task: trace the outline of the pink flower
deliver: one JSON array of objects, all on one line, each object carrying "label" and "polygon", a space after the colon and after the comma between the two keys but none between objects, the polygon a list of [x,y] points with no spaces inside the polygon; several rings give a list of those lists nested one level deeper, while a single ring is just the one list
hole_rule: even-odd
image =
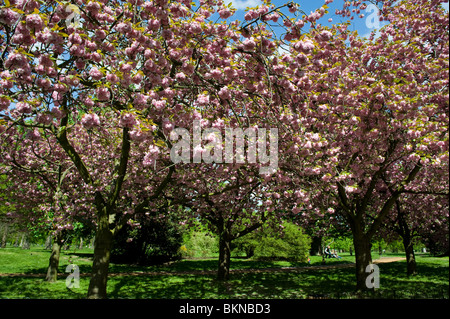
[{"label": "pink flower", "polygon": [[149,97],[146,95],[142,95],[144,94],[137,93],[133,101],[133,105],[138,106],[142,106],[146,105],[147,101]]},{"label": "pink flower", "polygon": [[130,128],[134,127],[134,126],[137,122],[136,118],[135,118],[134,114],[130,113],[124,113],[126,114],[122,114],[119,124],[124,127]]},{"label": "pink flower", "polygon": [[97,114],[93,113],[89,113],[82,116],[81,123],[85,128],[89,129],[93,127],[101,125],[100,124],[100,120]]},{"label": "pink flower", "polygon": [[298,42],[294,44],[294,49],[300,52],[308,53],[312,51],[314,49],[314,45],[312,41],[308,40],[303,40],[305,41],[298,41]]},{"label": "pink flower", "polygon": [[28,59],[23,55],[19,53],[11,53],[13,54],[9,54],[7,59],[4,64],[5,67],[8,68],[14,69],[23,68],[28,64]]},{"label": "pink flower", "polygon": [[53,67],[53,63],[54,64],[50,57],[47,55],[42,55],[39,59],[39,63],[45,67]]},{"label": "pink flower", "polygon": [[120,66],[119,70],[124,73],[130,73],[132,69],[133,68],[131,64],[125,63],[121,65]]},{"label": "pink flower", "polygon": [[4,8],[0,9],[0,23],[6,24],[6,25],[10,26],[14,24],[20,16],[20,14],[8,8]]},{"label": "pink flower", "polygon": [[109,100],[111,96],[110,95],[110,90],[109,92],[108,88],[103,87],[97,88],[96,92],[97,96],[97,98],[101,101],[107,101]]},{"label": "pink flower", "polygon": [[190,30],[194,33],[198,33],[202,32],[202,28],[200,24],[196,22],[195,22],[190,25]]},{"label": "pink flower", "polygon": [[121,22],[123,23],[118,23],[115,28],[116,28],[117,31],[121,33],[127,33],[131,31],[132,29],[131,25],[127,23],[125,23]]},{"label": "pink flower", "polygon": [[150,145],[149,150],[144,156],[143,165],[147,167],[152,165],[155,164],[157,158],[160,152],[160,148],[154,145]]},{"label": "pink flower", "polygon": [[99,12],[100,8],[100,4],[94,1],[92,1],[87,4],[86,9],[91,12],[91,13],[95,15],[96,14]]},{"label": "pink flower", "polygon": [[291,2],[291,3],[288,4],[289,12],[291,13],[295,13],[297,10],[297,5]]},{"label": "pink flower", "polygon": [[232,16],[233,14],[230,9],[226,8],[219,10],[218,12],[220,16],[222,19],[226,19]]},{"label": "pink flower", "polygon": [[73,33],[69,35],[68,40],[73,44],[79,45],[83,43],[83,39],[81,38],[80,34],[77,33]]},{"label": "pink flower", "polygon": [[331,39],[332,37],[332,33],[329,31],[325,30],[320,33],[320,39],[324,41],[327,41]]},{"label": "pink flower", "polygon": [[249,10],[244,16],[244,19],[248,21],[255,19],[258,17],[258,13],[257,12],[253,10]]},{"label": "pink flower", "polygon": [[26,17],[26,25],[28,29],[32,30],[39,31],[43,28],[44,24],[41,17],[40,18],[39,14],[31,14]]},{"label": "pink flower", "polygon": [[53,117],[57,119],[61,119],[65,114],[64,111],[63,111],[56,107],[52,108],[51,112]]},{"label": "pink flower", "polygon": [[119,81],[119,77],[117,75],[113,74],[109,73],[111,74],[107,74],[106,79],[108,82],[113,83],[117,83]]},{"label": "pink flower", "polygon": [[83,104],[84,102],[85,106],[91,107],[95,105],[94,101],[91,98],[87,97],[83,99]]},{"label": "pink flower", "polygon": [[141,83],[143,79],[143,75],[140,73],[138,73],[132,77],[132,82],[135,84],[139,84]]},{"label": "pink flower", "polygon": [[186,75],[182,72],[180,72],[175,75],[175,79],[178,81],[184,81],[186,79]]},{"label": "pink flower", "polygon": [[355,193],[357,190],[358,189],[354,186],[346,186],[345,189],[346,192],[351,193]]},{"label": "pink flower", "polygon": [[25,102],[18,102],[16,105],[16,110],[21,113],[27,114],[32,112],[32,105]]},{"label": "pink flower", "polygon": [[10,103],[10,100],[5,96],[0,96],[0,111],[4,111],[5,110],[9,107]]},{"label": "pink flower", "polygon": [[208,105],[210,101],[210,100],[209,96],[204,94],[200,94],[197,98],[197,101],[198,105],[203,106]]},{"label": "pink flower", "polygon": [[224,127],[224,120],[222,119],[217,119],[212,125],[212,127],[220,129]]},{"label": "pink flower", "polygon": [[89,70],[89,75],[95,80],[99,80],[103,78],[103,73],[95,67],[92,67],[90,71]]},{"label": "pink flower", "polygon": [[37,122],[44,124],[44,125],[48,125],[52,123],[53,118],[50,114],[44,113],[39,113],[37,117]]},{"label": "pink flower", "polygon": [[218,94],[221,99],[226,100],[231,98],[231,96],[229,88],[224,86],[225,87],[223,87],[219,90]]},{"label": "pink flower", "polygon": [[309,16],[306,19],[311,22],[313,22],[317,20],[321,17],[321,14],[318,12],[311,12]]},{"label": "pink flower", "polygon": [[210,71],[209,75],[213,78],[217,80],[219,80],[222,76],[222,71],[218,69],[214,69]]},{"label": "pink flower", "polygon": [[159,110],[163,109],[166,105],[166,101],[164,100],[157,100],[153,99],[152,101],[152,105],[158,110]]},{"label": "pink flower", "polygon": [[38,130],[39,129],[35,129],[33,130],[28,133],[28,137],[32,140],[35,141],[39,140],[40,136],[40,134]]},{"label": "pink flower", "polygon": [[160,21],[155,19],[153,19],[148,21],[148,29],[151,30],[158,30],[160,27]]},{"label": "pink flower", "polygon": [[130,131],[130,139],[133,141],[137,142],[141,142],[147,138],[147,134],[142,131],[138,129],[133,129],[135,130]]},{"label": "pink flower", "polygon": [[243,42],[244,50],[248,51],[252,51],[256,46],[256,43],[251,39],[247,39]]},{"label": "pink flower", "polygon": [[95,32],[97,38],[102,39],[104,39],[106,36],[107,35],[105,31],[103,30],[97,29]]}]

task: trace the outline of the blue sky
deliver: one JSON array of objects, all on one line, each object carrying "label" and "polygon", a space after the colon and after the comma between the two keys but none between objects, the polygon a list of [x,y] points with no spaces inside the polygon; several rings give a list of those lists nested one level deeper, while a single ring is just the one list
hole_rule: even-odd
[{"label": "blue sky", "polygon": [[[226,3],[232,2],[234,7],[239,10],[234,17],[239,20],[243,21],[243,16],[246,7],[253,7],[262,4],[262,0],[225,0]],[[330,18],[334,19],[332,23],[347,21],[341,16],[337,16],[335,13],[336,9],[342,9],[344,1],[342,0],[335,0],[333,3],[329,4],[329,12],[325,17],[320,20],[322,24],[326,25],[329,24],[327,20]],[[312,1],[299,1],[295,2],[300,5],[300,9],[304,11],[307,14],[311,13],[322,6],[325,2],[325,0],[314,0]],[[365,18],[361,19],[357,18],[352,21],[352,30],[358,30],[359,34],[362,35],[370,33],[370,29],[366,27]],[[272,3],[276,6],[280,6],[289,2],[289,0],[272,0]],[[371,12],[362,12],[367,16],[374,12],[373,11]],[[300,17],[303,14],[299,13]]]},{"label": "blue sky", "polygon": [[[357,30],[360,36],[369,36],[376,26],[372,23],[376,13],[373,7],[369,7],[362,12],[366,16],[363,18],[356,17],[351,23],[350,30]],[[239,10],[238,11],[233,18],[243,21],[243,17],[246,7],[254,7],[263,3],[261,0],[223,0],[227,3],[232,2],[234,7]],[[341,16],[337,16],[335,13],[336,9],[342,9],[345,0],[333,0],[335,1],[327,6],[329,6],[328,13],[325,17],[320,20],[323,25],[328,25],[328,19],[331,18],[333,19],[332,23],[345,22],[346,20]],[[325,2],[325,0],[310,0],[308,1],[293,1],[300,5],[300,9],[304,11],[307,14],[321,7]],[[272,3],[276,6],[280,6],[289,2],[291,0],[272,0]],[[448,2],[442,5],[448,11],[449,9],[449,4]],[[383,24],[379,24],[380,28]]]}]

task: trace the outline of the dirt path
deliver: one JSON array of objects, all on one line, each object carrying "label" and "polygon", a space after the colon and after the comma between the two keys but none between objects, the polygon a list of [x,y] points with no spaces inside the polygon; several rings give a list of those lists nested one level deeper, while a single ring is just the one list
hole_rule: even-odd
[{"label": "dirt path", "polygon": [[382,257],[382,258],[374,260],[373,259],[373,263],[377,264],[382,263],[386,263],[399,261],[406,260],[406,258],[404,257]]},{"label": "dirt path", "polygon": [[[250,269],[231,269],[229,273],[254,273],[277,272],[298,272],[310,270],[321,270],[330,269],[349,268],[354,267],[355,263],[344,263],[340,264],[311,265],[300,267],[284,267],[272,268]],[[112,277],[119,276],[145,276],[178,275],[213,275],[217,273],[217,270],[195,270],[193,271],[164,271],[142,272],[138,271],[134,272],[123,272],[111,273],[108,275]],[[46,276],[43,274],[12,273],[11,273],[0,273],[0,277],[32,277],[37,278]],[[379,259],[373,260],[374,264],[386,263],[404,260],[407,258],[401,257],[384,257]],[[86,276],[90,276],[90,273],[81,273],[80,276],[84,277]]]}]

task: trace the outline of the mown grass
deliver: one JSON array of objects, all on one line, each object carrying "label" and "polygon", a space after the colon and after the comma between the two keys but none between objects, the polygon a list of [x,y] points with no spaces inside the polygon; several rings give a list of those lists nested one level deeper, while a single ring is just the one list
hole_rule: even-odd
[{"label": "mown grass", "polygon": [[[362,295],[354,291],[354,268],[324,269],[320,270],[313,267],[321,264],[321,257],[312,257],[311,265],[285,261],[254,261],[237,258],[232,260],[232,269],[276,268],[285,267],[304,267],[301,271],[271,272],[231,273],[229,282],[217,281],[214,272],[204,275],[179,273],[185,271],[214,270],[217,266],[217,260],[212,259],[198,260],[184,260],[167,265],[146,267],[140,266],[111,264],[110,269],[111,275],[108,282],[108,298],[141,299],[227,299],[232,298],[279,299],[328,298],[344,299],[351,298],[384,298],[405,299],[418,298],[449,299],[449,259],[423,255],[417,257],[419,275],[411,277],[406,276],[406,265],[404,261],[380,264],[380,288],[373,292],[366,293]],[[92,251],[88,250],[74,252],[68,251],[62,252],[59,279],[55,284],[43,281],[50,253],[40,248],[35,247],[30,250],[21,250],[17,248],[0,249],[0,273],[25,273],[20,276],[0,276],[0,298],[63,299],[84,298],[88,290]],[[68,289],[65,282],[67,275],[64,270],[70,262],[79,265],[81,275],[79,288]],[[127,273],[140,271],[161,272],[157,275],[114,275],[114,273]],[[353,262],[354,256],[344,255],[342,260],[327,260],[327,264]],[[168,275],[162,272],[172,272]],[[38,277],[34,274],[43,274]]]}]

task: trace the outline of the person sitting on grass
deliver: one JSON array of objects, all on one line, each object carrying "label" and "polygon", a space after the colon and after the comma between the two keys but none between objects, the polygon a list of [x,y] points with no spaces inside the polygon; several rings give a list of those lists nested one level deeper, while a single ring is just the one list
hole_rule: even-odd
[{"label": "person sitting on grass", "polygon": [[325,253],[325,258],[332,258],[332,254],[330,248],[330,246],[328,246],[325,248],[324,255]]},{"label": "person sitting on grass", "polygon": [[341,259],[342,257],[337,254],[336,250],[333,250],[332,258],[333,257],[334,258]]}]

